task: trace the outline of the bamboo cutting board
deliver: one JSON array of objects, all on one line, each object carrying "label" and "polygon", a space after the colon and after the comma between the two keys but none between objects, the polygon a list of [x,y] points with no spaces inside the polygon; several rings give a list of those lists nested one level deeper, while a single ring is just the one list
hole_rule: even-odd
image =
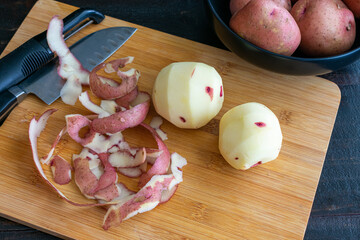
[{"label": "bamboo cutting board", "polygon": [[[80,105],[68,106],[58,100],[50,107],[31,95],[14,110],[0,130],[1,169],[0,178],[0,211],[1,215],[30,226],[61,237],[79,239],[281,239],[302,239],[305,231],[340,100],[340,91],[335,84],[317,77],[299,77],[280,75],[259,69],[245,62],[232,53],[112,18],[108,16],[101,24],[88,27],[70,39],[68,43],[73,43],[80,38],[96,30],[116,26],[138,27],[138,31],[112,58],[135,56],[135,61],[130,65],[142,73],[139,84],[140,89],[150,92],[158,72],[170,63],[180,61],[198,61],[214,66],[223,78],[225,98],[224,106],[216,118],[203,128],[196,130],[181,130],[165,121],[163,128],[170,138],[165,142],[171,152],[176,151],[187,159],[188,165],[183,168],[184,179],[173,198],[168,202],[157,207],[152,211],[138,215],[107,231],[102,230],[101,225],[105,210],[99,207],[91,208],[74,207],[58,197],[38,175],[33,163],[27,132],[29,121],[49,108],[59,109],[50,120],[48,126],[39,139],[39,152],[41,156],[48,151],[56,135],[65,124],[64,115],[72,113],[88,114]],[[271,109],[279,118],[284,137],[282,150],[277,160],[246,171],[235,170],[227,164],[218,151],[218,124],[222,115],[234,106],[251,101],[263,103]],[[37,2],[5,50],[5,55],[31,37],[45,30],[51,17],[57,13],[63,18],[77,8],[49,0],[42,0]],[[156,146],[150,136],[144,135],[142,129],[135,128],[124,133],[129,143],[136,145]],[[69,160],[73,152],[77,154],[81,147],[67,137],[58,146],[56,151]],[[73,201],[88,202],[80,195],[75,183],[60,187]],[[135,190],[135,180],[125,180]],[[151,109],[147,122],[155,112]],[[50,177],[49,168],[44,167]]]}]

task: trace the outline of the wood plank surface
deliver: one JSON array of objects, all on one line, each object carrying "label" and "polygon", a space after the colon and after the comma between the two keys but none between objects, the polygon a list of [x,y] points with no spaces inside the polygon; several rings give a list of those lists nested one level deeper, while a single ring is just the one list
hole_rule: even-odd
[{"label": "wood plank surface", "polygon": [[[206,126],[198,130],[181,130],[165,121],[163,128],[168,134],[169,139],[166,143],[171,152],[177,151],[188,160],[188,164],[184,169],[184,180],[173,198],[167,203],[159,206],[152,211],[138,215],[124,222],[119,227],[104,231],[101,226],[105,210],[101,208],[82,208],[71,206],[59,198],[39,177],[34,166],[28,141],[27,128],[31,118],[50,108],[59,108],[39,140],[39,153],[44,154],[48,151],[55,136],[65,123],[64,116],[71,113],[89,113],[79,105],[69,107],[58,100],[52,106],[48,106],[35,97],[31,96],[18,106],[0,129],[1,153],[0,160],[4,167],[0,175],[0,213],[4,216],[61,237],[81,239],[112,239],[116,238],[133,239],[155,239],[178,238],[203,239],[213,238],[222,239],[302,239],[311,208],[334,122],[340,98],[340,93],[336,85],[326,80],[315,77],[299,77],[279,75],[262,70],[251,65],[229,52],[108,17],[99,25],[93,25],[85,29],[69,40],[69,44],[94,31],[113,26],[134,26],[139,29],[135,34],[112,58],[135,56],[135,61],[130,66],[136,68],[142,73],[139,84],[142,90],[151,92],[152,86],[158,72],[168,64],[178,61],[198,61],[214,66],[223,78],[225,97],[224,105],[218,116]],[[221,156],[218,150],[218,124],[221,117],[226,111],[235,106],[250,101],[260,102],[271,108],[279,118],[284,137],[282,150],[277,160],[246,171],[239,171],[230,167]],[[63,18],[75,9],[71,6],[48,0],[40,0],[33,8],[3,53],[5,54],[36,34],[45,30],[51,17],[57,13]],[[143,136],[143,131],[138,128],[125,132],[126,139],[133,145],[155,146],[150,136]],[[56,150],[68,159],[81,148],[66,137]],[[71,199],[86,202],[73,182],[61,188]],[[131,180],[124,180],[134,189],[136,183]],[[152,109],[147,120],[155,113]]]}]

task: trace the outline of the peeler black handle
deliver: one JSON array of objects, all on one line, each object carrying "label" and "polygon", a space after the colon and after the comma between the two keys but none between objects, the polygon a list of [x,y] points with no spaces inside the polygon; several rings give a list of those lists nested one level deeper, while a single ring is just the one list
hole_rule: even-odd
[{"label": "peeler black handle", "polygon": [[[1,92],[17,84],[29,76],[38,69],[54,58],[54,54],[50,49],[47,43],[46,36],[46,30],[26,42],[22,45],[1,59],[0,60],[0,92]],[[78,9],[63,19],[64,23],[63,35],[67,32],[87,18],[90,18],[95,24],[99,23],[104,19],[104,15],[97,11],[90,9]]]}]

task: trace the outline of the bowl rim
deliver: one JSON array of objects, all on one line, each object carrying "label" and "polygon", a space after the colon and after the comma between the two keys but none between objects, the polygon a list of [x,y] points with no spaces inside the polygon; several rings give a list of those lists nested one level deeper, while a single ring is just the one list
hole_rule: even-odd
[{"label": "bowl rim", "polygon": [[352,50],[338,55],[326,57],[308,57],[310,58],[300,57],[288,56],[275,53],[265,49],[257,46],[245,39],[241,37],[237,34],[226,24],[224,22],[217,12],[213,6],[213,5],[210,0],[205,1],[207,2],[212,12],[217,19],[227,30],[231,32],[231,34],[239,40],[244,41],[253,47],[260,51],[264,51],[264,52],[274,56],[274,57],[278,57],[288,59],[302,61],[306,62],[315,61],[321,61],[336,60],[340,58],[346,57],[356,52],[360,51],[360,46]]}]

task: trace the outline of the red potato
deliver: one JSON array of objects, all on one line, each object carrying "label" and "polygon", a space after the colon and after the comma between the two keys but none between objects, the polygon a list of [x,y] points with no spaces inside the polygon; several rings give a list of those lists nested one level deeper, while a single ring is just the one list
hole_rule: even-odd
[{"label": "red potato", "polygon": [[262,0],[252,0],[242,9],[237,12],[230,20],[230,28],[239,35],[257,46],[276,53],[289,56],[292,55],[299,45],[301,37],[299,28],[289,12],[272,1]]},{"label": "red potato", "polygon": [[291,9],[291,0],[271,0],[280,6],[285,8],[286,10],[290,11]]},{"label": "red potato", "polygon": [[249,1],[250,3],[250,0],[230,0],[230,9],[231,15],[233,15],[238,11],[244,7]]},{"label": "red potato", "polygon": [[319,0],[315,1],[309,0],[299,0],[293,7],[291,12],[301,31],[301,39],[300,48],[306,55],[319,57],[330,56],[342,53],[350,49],[354,42],[356,33],[355,21],[353,13],[349,10],[343,2],[339,0]]},{"label": "red potato", "polygon": [[[230,11],[233,16],[238,10],[242,9],[245,5],[251,1],[252,0],[230,0]],[[271,0],[274,2],[278,4],[278,5],[283,7],[289,11],[291,10],[291,0]]]},{"label": "red potato", "polygon": [[347,6],[353,13],[356,18],[359,18],[360,16],[360,0],[343,0],[343,1]]}]

